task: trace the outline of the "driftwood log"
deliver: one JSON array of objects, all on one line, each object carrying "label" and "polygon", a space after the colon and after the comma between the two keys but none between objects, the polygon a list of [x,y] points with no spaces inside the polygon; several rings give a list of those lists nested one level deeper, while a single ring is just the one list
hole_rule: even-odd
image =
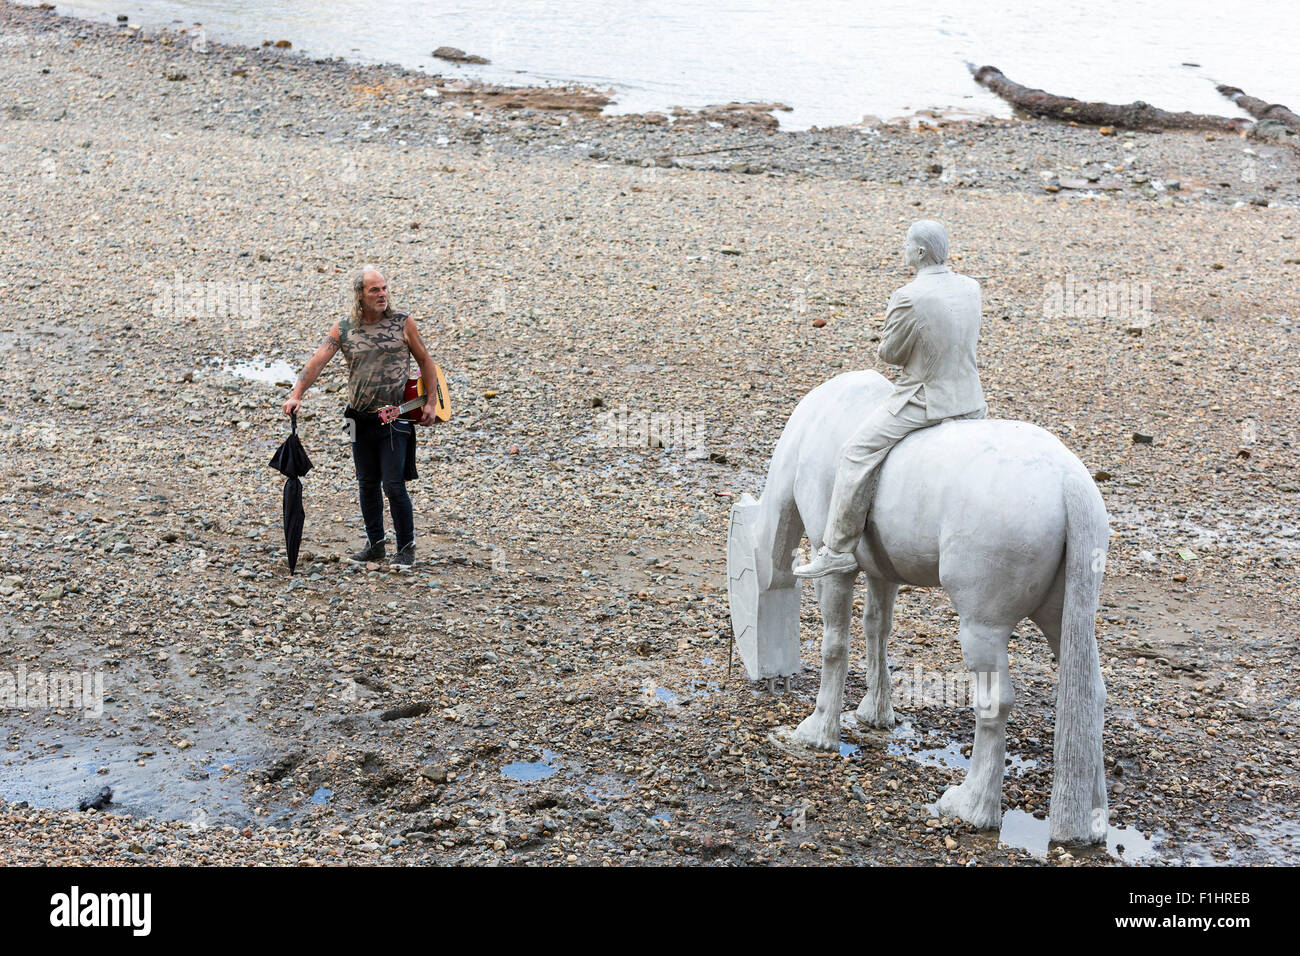
[{"label": "driftwood log", "polygon": [[1039,89],[1028,88],[1007,78],[998,68],[988,65],[976,68],[973,64],[968,64],[976,81],[1024,112],[1053,119],[1091,125],[1136,129],[1189,129],[1239,133],[1251,125],[1249,120],[1186,112],[1172,113],[1139,101],[1125,105],[1083,101],[1051,94]]},{"label": "driftwood log", "polygon": [[1282,104],[1270,104],[1262,100],[1244,93],[1241,89],[1226,85],[1218,85],[1217,90],[1244,111],[1259,120],[1274,120],[1300,133],[1300,116]]}]

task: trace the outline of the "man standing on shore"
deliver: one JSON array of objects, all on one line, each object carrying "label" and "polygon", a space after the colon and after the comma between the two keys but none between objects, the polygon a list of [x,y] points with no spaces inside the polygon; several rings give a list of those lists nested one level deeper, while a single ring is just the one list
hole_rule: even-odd
[{"label": "man standing on shore", "polygon": [[[348,406],[344,415],[353,421],[352,451],[368,545],[348,559],[357,564],[384,559],[386,552],[381,487],[390,504],[397,548],[394,564],[409,569],[414,563],[414,511],[404,482],[414,476],[415,438],[411,422],[398,419],[386,425],[379,423],[378,409],[402,403],[413,355],[426,382],[436,381],[433,362],[419,337],[415,321],[407,313],[395,310],[383,275],[373,266],[365,265],[354,279],[351,315],[335,323],[305,367],[282,409],[287,416],[299,409],[303,397],[336,352],[342,351],[348,370]],[[419,425],[431,425],[435,419],[432,402],[425,405]]]},{"label": "man standing on shore", "polygon": [[872,474],[895,444],[911,432],[953,418],[985,418],[986,407],[976,363],[976,348],[981,325],[981,294],[977,281],[953,272],[946,264],[950,244],[945,228],[937,221],[915,221],[908,230],[903,250],[906,266],[916,271],[916,279],[891,295],[878,353],[883,362],[904,367],[892,395],[869,415],[843,449],[835,480],[824,542],[811,563],[793,568],[795,576],[815,578],[834,573],[857,572],[859,565],[852,552],[865,529],[871,502]]}]

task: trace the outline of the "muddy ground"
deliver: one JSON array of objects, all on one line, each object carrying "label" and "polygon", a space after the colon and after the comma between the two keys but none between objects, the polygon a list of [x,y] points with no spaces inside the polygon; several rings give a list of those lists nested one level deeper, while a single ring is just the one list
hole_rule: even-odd
[{"label": "muddy ground", "polygon": [[[1296,286],[1300,268],[1297,153],[1286,145],[1168,133],[1124,137],[1030,121],[786,133],[552,111],[492,110],[424,95],[410,73],[166,39],[6,6],[0,15],[4,219],[0,282],[11,303],[0,366],[0,669],[101,675],[103,715],[50,705],[0,709],[0,859],[8,863],[897,863],[1160,864],[1297,862]],[[877,366],[874,345],[888,294],[908,279],[897,254],[908,221],[928,216],[949,224],[956,269],[981,278],[986,305],[980,364],[992,416],[1030,420],[1057,433],[1097,475],[1114,529],[1098,630],[1108,695],[1106,742],[1113,831],[1106,851],[1066,853],[1045,844],[1056,676],[1044,639],[1027,621],[1011,644],[1015,687],[1002,837],[936,818],[930,804],[959,777],[974,730],[969,709],[920,697],[896,704],[900,728],[846,741],[841,754],[803,760],[772,745],[768,733],[805,717],[816,691],[820,624],[811,598],[803,605],[804,670],[784,696],[768,696],[729,664],[724,544],[729,506],[743,492],[758,493],[781,425],[802,394],[839,370]],[[451,379],[458,415],[422,439],[415,498],[420,565],[411,576],[338,560],[362,542],[351,463],[339,430],[343,369],[333,366],[309,395],[299,429],[311,455],[303,565],[289,578],[279,526],[281,479],[266,464],[284,435],[283,385],[345,306],[347,276],[362,261],[378,261]],[[889,654],[896,675],[961,675],[955,616],[941,591],[902,593]],[[1151,309],[1047,314],[1052,285],[1069,279],[1149,292]],[[257,293],[258,309],[165,304],[177,278]],[[609,419],[671,414],[663,448],[607,436]],[[854,660],[846,699],[865,693],[865,670]],[[114,796],[100,811],[76,809],[106,786]]]}]

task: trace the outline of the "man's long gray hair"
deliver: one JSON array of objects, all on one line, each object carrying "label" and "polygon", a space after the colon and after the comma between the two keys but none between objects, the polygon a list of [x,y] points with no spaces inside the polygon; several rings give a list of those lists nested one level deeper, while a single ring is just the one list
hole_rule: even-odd
[{"label": "man's long gray hair", "polygon": [[[374,264],[364,264],[354,276],[352,283],[353,299],[350,313],[353,323],[360,323],[363,319],[363,307],[365,284],[364,276],[368,271],[383,275]],[[383,317],[389,318],[397,311],[391,290],[389,290],[388,301]]]}]

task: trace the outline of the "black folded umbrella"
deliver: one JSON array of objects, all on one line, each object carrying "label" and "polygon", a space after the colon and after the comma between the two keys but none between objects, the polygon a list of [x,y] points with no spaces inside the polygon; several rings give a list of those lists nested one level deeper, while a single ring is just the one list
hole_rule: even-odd
[{"label": "black folded umbrella", "polygon": [[304,475],[312,468],[312,464],[296,433],[296,411],[291,417],[291,434],[281,445],[269,464],[287,477],[283,492],[283,521],[289,568],[292,575],[295,571],[301,540],[304,521],[304,511],[302,505],[302,487],[299,478]]}]

